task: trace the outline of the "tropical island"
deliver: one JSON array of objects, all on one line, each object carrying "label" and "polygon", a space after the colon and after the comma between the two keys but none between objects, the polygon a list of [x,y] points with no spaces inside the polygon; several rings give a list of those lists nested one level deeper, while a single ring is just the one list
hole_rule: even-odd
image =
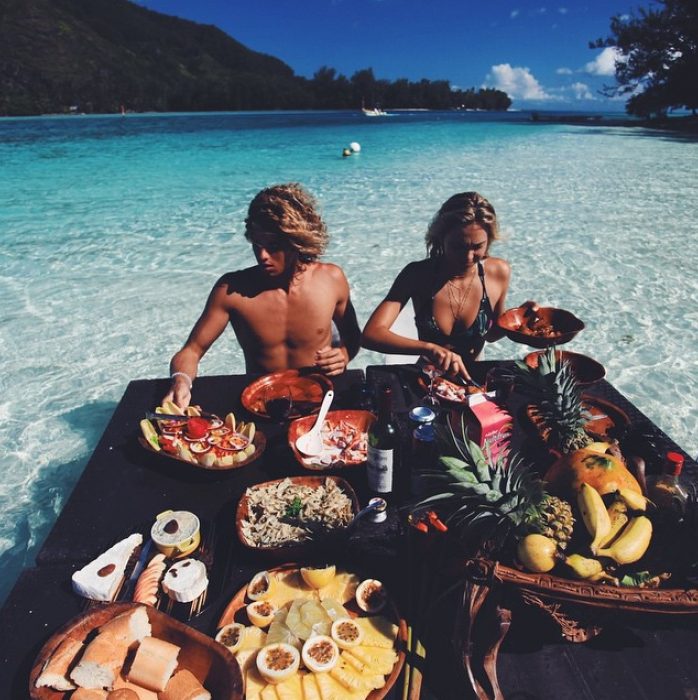
[{"label": "tropical island", "polygon": [[348,78],[327,65],[319,68],[311,79],[295,75],[292,68],[277,58],[251,50],[218,28],[155,12],[126,0],[2,0],[0,7],[0,43],[3,47],[3,58],[0,64],[0,115],[17,116],[53,113],[112,113],[122,111],[217,111],[315,109],[358,109],[362,104],[386,108],[507,110],[512,103],[507,94],[497,89],[454,89],[447,80],[377,80],[371,68],[361,69]]}]

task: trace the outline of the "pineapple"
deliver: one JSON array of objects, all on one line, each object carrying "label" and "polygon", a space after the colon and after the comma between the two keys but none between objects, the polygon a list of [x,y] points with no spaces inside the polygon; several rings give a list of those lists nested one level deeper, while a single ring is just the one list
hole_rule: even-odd
[{"label": "pineapple", "polygon": [[517,389],[527,397],[534,406],[537,416],[541,420],[546,442],[552,447],[558,449],[565,454],[585,447],[594,441],[583,428],[591,416],[582,404],[581,390],[567,361],[557,362],[555,348],[551,347],[541,356],[537,369],[532,369],[522,362],[516,362],[514,373]]},{"label": "pineapple", "polygon": [[[449,422],[449,433],[439,435],[442,451],[440,461],[443,469],[423,471],[423,482],[432,495],[419,502],[414,508],[415,513],[437,506],[452,528],[459,530],[466,542],[479,544],[485,541],[497,549],[502,547],[511,536],[518,538],[530,533],[539,533],[550,537],[556,541],[560,549],[565,549],[571,537],[574,523],[570,504],[546,493],[543,483],[531,467],[517,456],[498,455],[494,461],[490,454],[485,455],[477,444],[467,439],[461,440],[455,434]],[[461,416],[461,434],[465,435],[463,420]]]}]

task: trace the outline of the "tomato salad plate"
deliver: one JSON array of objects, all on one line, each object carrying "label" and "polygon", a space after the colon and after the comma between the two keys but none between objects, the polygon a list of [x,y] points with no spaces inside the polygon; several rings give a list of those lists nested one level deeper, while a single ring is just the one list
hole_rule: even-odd
[{"label": "tomato salad plate", "polygon": [[230,650],[237,660],[245,679],[246,698],[283,697],[314,697],[323,700],[337,700],[341,698],[379,700],[385,697],[397,679],[403,664],[407,630],[383,584],[375,579],[362,579],[356,574],[332,565],[310,567],[286,566],[259,572],[233,598],[219,621],[216,639]]},{"label": "tomato salad plate", "polygon": [[253,422],[244,423],[237,420],[231,412],[223,419],[216,415],[203,413],[199,407],[189,406],[186,415],[170,401],[140,422],[141,432],[140,442],[149,451],[208,470],[230,470],[250,464],[261,456],[266,446],[266,439]]},{"label": "tomato salad plate", "polygon": [[[244,389],[241,396],[241,403],[246,410],[259,417],[267,419],[274,418],[292,419],[318,412],[324,396],[327,391],[333,388],[332,382],[325,376],[319,373],[307,370],[293,369],[261,376]],[[287,403],[282,414],[276,416],[274,409],[282,402]]]}]

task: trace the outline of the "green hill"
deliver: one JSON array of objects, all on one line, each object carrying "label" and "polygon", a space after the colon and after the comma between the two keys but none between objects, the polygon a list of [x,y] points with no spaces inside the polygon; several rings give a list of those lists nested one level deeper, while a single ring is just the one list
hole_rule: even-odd
[{"label": "green hill", "polygon": [[217,28],[154,12],[126,0],[0,0],[0,115],[24,115],[72,111],[110,113],[119,111],[122,105],[133,111],[188,111],[272,109],[357,108],[364,98],[369,105],[379,103],[384,107],[417,107],[450,108],[462,105],[505,110],[511,101],[499,91],[452,91],[447,81],[393,82],[374,79],[372,69],[359,70],[350,80],[323,66],[312,80],[296,76],[290,67],[275,57],[252,51]]}]

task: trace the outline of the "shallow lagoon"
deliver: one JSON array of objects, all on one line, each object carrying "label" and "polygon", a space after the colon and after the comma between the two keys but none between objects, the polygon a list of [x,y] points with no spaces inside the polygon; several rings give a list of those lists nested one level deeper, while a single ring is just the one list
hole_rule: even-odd
[{"label": "shallow lagoon", "polygon": [[[645,130],[528,123],[524,114],[409,113],[369,120],[357,113],[297,113],[48,118],[0,120],[0,341],[4,370],[0,379],[0,507],[5,516],[0,526],[0,600],[4,598],[21,567],[30,564],[130,380],[167,375],[169,357],[182,342],[201,309],[210,288],[221,272],[255,262],[242,235],[246,204],[261,187],[294,179],[307,185],[319,198],[333,238],[327,258],[345,267],[361,324],[381,298],[399,268],[422,254],[424,229],[441,202],[456,191],[475,189],[486,195],[497,209],[504,238],[492,252],[513,262],[510,307],[528,298],[573,310],[588,326],[567,348],[594,356],[607,367],[608,379],[691,454],[698,452],[694,429],[698,415],[698,280],[693,269],[698,252],[697,191],[698,141]],[[203,360],[203,374],[243,372],[242,356],[229,330]],[[487,349],[487,357],[522,357],[526,349],[505,339]],[[342,159],[341,150],[353,140],[361,143],[361,154]],[[353,366],[379,362],[381,357],[363,350]]]}]

